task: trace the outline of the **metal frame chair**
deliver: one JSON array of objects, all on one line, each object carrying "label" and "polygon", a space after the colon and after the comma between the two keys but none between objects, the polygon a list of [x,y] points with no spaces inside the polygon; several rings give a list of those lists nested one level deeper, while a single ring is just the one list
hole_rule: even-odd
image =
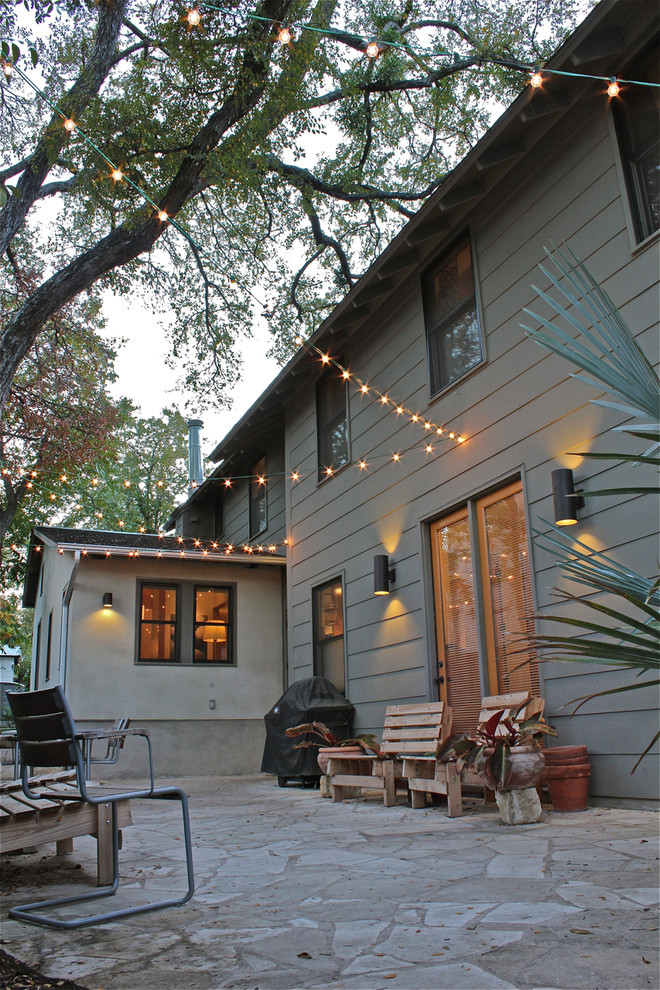
[{"label": "metal frame chair", "polygon": [[[111,884],[92,892],[40,901],[11,908],[8,915],[12,918],[52,928],[71,929],[97,924],[140,913],[186,903],[193,896],[194,884],[191,837],[187,795],[175,786],[155,787],[151,743],[148,730],[128,728],[78,732],[61,684],[52,688],[24,693],[8,693],[7,697],[14,717],[20,751],[21,785],[26,798],[49,798],[48,790],[31,791],[28,777],[30,767],[57,767],[75,769],[76,778],[70,799],[111,806],[113,878]],[[177,801],[181,803],[187,874],[187,890],[182,896],[71,919],[61,918],[41,910],[90,901],[115,895],[119,886],[119,831],[117,821],[117,802],[134,799],[145,799]],[[128,735],[143,737],[147,744],[150,786],[133,790],[92,792],[88,788],[84,744],[88,749],[95,738],[118,743]]]}]

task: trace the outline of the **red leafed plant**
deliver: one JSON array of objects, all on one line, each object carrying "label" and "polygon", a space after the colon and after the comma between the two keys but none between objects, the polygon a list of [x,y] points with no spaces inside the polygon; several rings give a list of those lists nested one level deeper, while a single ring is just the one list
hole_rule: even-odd
[{"label": "red leafed plant", "polygon": [[340,739],[323,723],[316,721],[309,723],[305,723],[286,729],[286,736],[295,737],[299,735],[313,736],[317,738],[307,738],[293,746],[293,748],[306,748],[314,746],[338,747],[359,746],[368,754],[378,757],[382,755],[376,743],[376,738],[374,734],[361,735],[348,739]]},{"label": "red leafed plant", "polygon": [[557,736],[555,730],[543,721],[541,713],[536,713],[523,722],[516,722],[516,717],[526,705],[526,701],[516,708],[511,709],[505,717],[506,709],[495,712],[488,720],[480,724],[474,733],[461,733],[452,735],[438,748],[437,759],[456,758],[457,770],[472,769],[485,778],[487,782],[494,781],[497,789],[505,789],[512,777],[513,765],[511,751],[513,747],[534,741],[544,734]]}]

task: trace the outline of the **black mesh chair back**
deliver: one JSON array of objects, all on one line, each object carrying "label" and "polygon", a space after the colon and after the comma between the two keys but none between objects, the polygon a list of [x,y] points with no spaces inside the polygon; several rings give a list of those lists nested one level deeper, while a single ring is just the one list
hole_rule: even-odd
[{"label": "black mesh chair back", "polygon": [[[159,787],[154,786],[153,763],[150,738],[147,730],[128,727],[97,731],[78,731],[62,687],[57,685],[52,688],[24,693],[8,692],[7,696],[15,721],[18,743],[21,782],[24,793],[29,799],[63,799],[62,790],[53,791],[39,785],[38,779],[30,779],[30,768],[58,767],[75,770],[76,783],[67,799],[109,806],[112,822],[113,879],[111,885],[77,895],[40,901],[10,909],[9,917],[48,927],[66,929],[83,927],[157,909],[185,904],[195,892],[188,803],[186,794],[175,786]],[[115,895],[119,888],[119,835],[117,809],[118,801],[139,800],[175,801],[180,803],[186,859],[187,889],[179,896],[121,907],[101,913],[67,916],[66,907]],[[115,744],[118,750],[128,736],[142,737],[147,744],[150,787],[124,790],[94,790],[87,780],[84,746],[91,747],[92,741],[100,739]]]}]

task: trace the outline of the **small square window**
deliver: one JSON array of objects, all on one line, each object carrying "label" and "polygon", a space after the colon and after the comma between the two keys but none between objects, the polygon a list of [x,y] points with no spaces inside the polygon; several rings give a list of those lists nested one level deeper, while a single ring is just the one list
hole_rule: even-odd
[{"label": "small square window", "polygon": [[477,310],[470,238],[466,237],[451,248],[424,278],[424,293],[428,354],[430,369],[431,389],[434,394],[458,379],[481,362],[483,358],[481,331]]}]

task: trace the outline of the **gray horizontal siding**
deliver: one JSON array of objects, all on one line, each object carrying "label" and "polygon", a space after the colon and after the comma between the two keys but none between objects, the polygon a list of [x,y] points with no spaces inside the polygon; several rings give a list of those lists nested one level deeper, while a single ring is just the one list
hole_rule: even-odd
[{"label": "gray horizontal siding", "polygon": [[[468,436],[463,446],[432,437],[433,455],[424,454],[425,432],[350,386],[351,464],[325,483],[318,484],[313,382],[302,387],[287,412],[287,455],[303,479],[289,489],[291,643],[291,675],[311,673],[311,588],[333,572],[344,574],[349,697],[356,706],[357,727],[379,729],[387,702],[420,700],[432,694],[433,605],[423,547],[423,524],[523,470],[531,525],[543,531],[551,513],[550,471],[573,464],[580,486],[591,490],[629,481],[630,467],[611,462],[569,459],[568,452],[632,448],[611,430],[623,417],[589,402],[599,394],[571,377],[571,365],[527,339],[519,323],[529,321],[522,308],[542,309],[532,285],[549,286],[537,266],[544,258],[543,246],[567,241],[619,305],[652,361],[657,362],[657,252],[646,247],[632,255],[612,139],[599,101],[578,103],[486,198],[470,221],[479,285],[480,307],[486,339],[486,363],[434,400],[429,395],[419,271],[410,276],[343,350],[352,373],[426,419]],[[561,742],[593,740],[600,761],[593,777],[598,794],[606,794],[605,767],[623,759],[626,745],[636,751],[658,698],[614,696],[607,707],[569,718],[559,708],[570,698],[612,678],[611,672],[588,673],[574,665],[543,665],[542,674],[549,707],[561,722]],[[645,500],[627,497],[587,501],[575,533],[651,574],[656,566],[658,519]],[[536,608],[557,609],[551,588],[560,580],[552,553],[533,547]],[[372,596],[372,557],[387,551],[397,570],[395,594],[385,601]],[[637,721],[634,740],[619,741],[607,723]],[[621,794],[640,796],[646,776],[622,787]],[[395,450],[403,455],[399,465],[388,459]],[[368,471],[359,472],[358,459],[367,459]]]}]

